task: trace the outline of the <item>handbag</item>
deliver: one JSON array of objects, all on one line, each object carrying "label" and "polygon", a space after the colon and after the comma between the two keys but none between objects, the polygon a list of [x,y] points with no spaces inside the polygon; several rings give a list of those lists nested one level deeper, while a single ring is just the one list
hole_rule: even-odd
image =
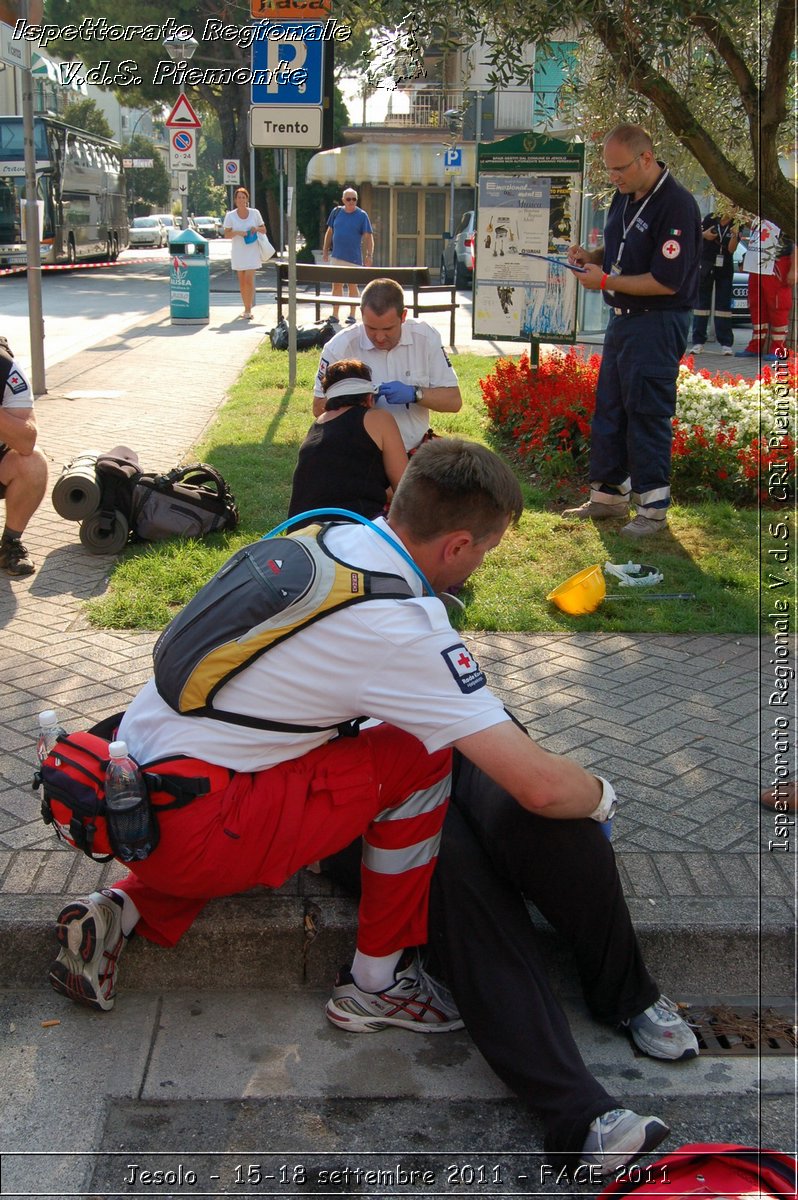
[{"label": "handbag", "polygon": [[261,260],[261,263],[266,263],[274,256],[275,250],[265,233],[258,233],[257,237]]}]

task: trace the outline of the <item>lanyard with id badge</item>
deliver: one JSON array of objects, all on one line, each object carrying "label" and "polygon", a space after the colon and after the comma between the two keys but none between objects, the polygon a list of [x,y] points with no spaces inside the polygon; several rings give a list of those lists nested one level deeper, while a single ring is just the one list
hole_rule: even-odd
[{"label": "lanyard with id badge", "polygon": [[719,242],[720,252],[716,255],[714,263],[716,268],[722,268],[725,264],[724,244],[727,239],[730,240],[733,226],[730,224],[724,228],[719,221],[715,227]]},{"label": "lanyard with id badge", "polygon": [[[632,217],[628,224],[625,224],[625,219],[631,197],[626,196],[626,202],[621,220],[623,235],[614,261],[608,274],[613,277],[621,274],[621,260],[629,232],[634,224],[641,216],[650,200],[654,197],[669,175],[669,169],[665,168],[659,178],[656,185],[651,192],[647,195],[640,208]],[[610,294],[614,294],[611,288],[607,287],[605,291]]]}]

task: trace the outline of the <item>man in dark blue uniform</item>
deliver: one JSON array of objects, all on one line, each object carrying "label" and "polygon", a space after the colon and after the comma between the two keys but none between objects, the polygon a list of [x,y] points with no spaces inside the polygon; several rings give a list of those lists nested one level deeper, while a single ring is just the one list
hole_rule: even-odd
[{"label": "man in dark blue uniform", "polygon": [[686,349],[691,311],[697,301],[702,232],[699,209],[692,195],[672,178],[666,165],[656,159],[650,135],[639,125],[623,124],[612,130],[604,140],[604,163],[617,189],[606,220],[604,248],[593,251],[573,245],[568,260],[585,268],[576,278],[588,290],[602,290],[611,313],[605,337],[591,433],[590,499],[579,507],[563,511],[563,517],[580,519],[626,517],[632,501],[637,516],[620,530],[626,537],[639,538],[665,529],[669,503],[672,431],[679,361]]}]

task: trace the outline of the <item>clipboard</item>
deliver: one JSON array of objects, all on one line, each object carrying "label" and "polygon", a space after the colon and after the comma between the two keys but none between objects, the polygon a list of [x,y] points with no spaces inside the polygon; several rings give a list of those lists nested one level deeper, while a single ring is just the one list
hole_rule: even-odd
[{"label": "clipboard", "polygon": [[522,251],[522,256],[530,257],[549,262],[577,273],[585,273],[586,268],[554,256],[538,254],[530,251]]}]

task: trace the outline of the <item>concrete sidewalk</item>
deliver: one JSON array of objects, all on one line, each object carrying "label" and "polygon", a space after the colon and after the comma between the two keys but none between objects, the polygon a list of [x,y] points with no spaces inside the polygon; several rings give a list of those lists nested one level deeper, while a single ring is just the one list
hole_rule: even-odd
[{"label": "concrete sidewalk", "polygon": [[[154,634],[92,630],[80,610],[83,600],[104,590],[111,562],[83,551],[77,525],[59,519],[46,499],[24,539],[40,568],[29,580],[0,579],[3,660],[0,801],[0,975],[7,990],[5,1028],[14,1034],[0,1089],[6,1115],[0,1122],[5,1148],[21,1155],[1,1194],[83,1195],[97,1163],[31,1158],[31,1151],[50,1147],[53,1104],[76,1097],[87,1124],[70,1108],[53,1148],[89,1151],[119,1146],[116,1120],[135,1120],[135,1106],[170,1097],[197,1104],[302,1096],[443,1096],[461,1116],[463,1131],[479,1128],[456,1104],[496,1102],[494,1134],[511,1148],[522,1143],[513,1106],[461,1034],[412,1047],[392,1035],[357,1045],[327,1029],[320,1008],[334,970],[353,948],[354,907],[317,877],[304,873],[279,889],[211,904],[178,948],[168,952],[134,939],[121,966],[122,996],[110,1017],[78,1011],[42,986],[54,949],[52,921],[66,899],[120,877],[118,864],[99,865],[60,845],[39,819],[39,800],[30,789],[38,711],[53,706],[68,729],[83,728],[126,705],[149,675]],[[614,836],[623,881],[650,967],[668,992],[683,997],[788,997],[793,992],[794,856],[767,852],[773,819],[757,807],[759,745],[757,640],[717,636],[474,634],[467,638],[494,688],[543,744],[613,778],[623,801]],[[63,463],[85,449],[129,444],[149,468],[170,468],[200,436],[274,318],[267,305],[260,326],[237,322],[238,297],[214,294],[209,327],[171,327],[168,311],[47,371],[49,394],[36,404],[43,448],[52,460],[51,487]],[[679,1073],[682,1133],[706,1136],[725,1113],[714,1140],[749,1141],[756,1136],[756,1059],[735,1072],[705,1060]],[[603,1033],[582,1018],[586,1057],[628,1092],[649,1098],[667,1093],[662,1067],[624,1053],[615,1067]],[[547,951],[566,996],[577,992],[566,954],[554,944]],[[790,1082],[777,1069],[768,1086],[775,1099],[789,1094]],[[135,1193],[99,1174],[94,1183],[108,1195]],[[318,1050],[318,1078],[293,1068]],[[525,1146],[540,1146],[535,1123],[524,1125]],[[723,1082],[715,1108],[705,1107],[715,1079]],[[308,914],[319,932],[311,942],[305,934]],[[40,1028],[44,1017],[60,1020],[59,1028]],[[229,1035],[231,1059],[216,1042]],[[222,1108],[213,1117],[223,1125],[231,1116]],[[745,1094],[745,1107],[735,1109],[732,1097]],[[318,1135],[316,1149],[335,1147]],[[459,1070],[440,1075],[446,1061]]]}]

